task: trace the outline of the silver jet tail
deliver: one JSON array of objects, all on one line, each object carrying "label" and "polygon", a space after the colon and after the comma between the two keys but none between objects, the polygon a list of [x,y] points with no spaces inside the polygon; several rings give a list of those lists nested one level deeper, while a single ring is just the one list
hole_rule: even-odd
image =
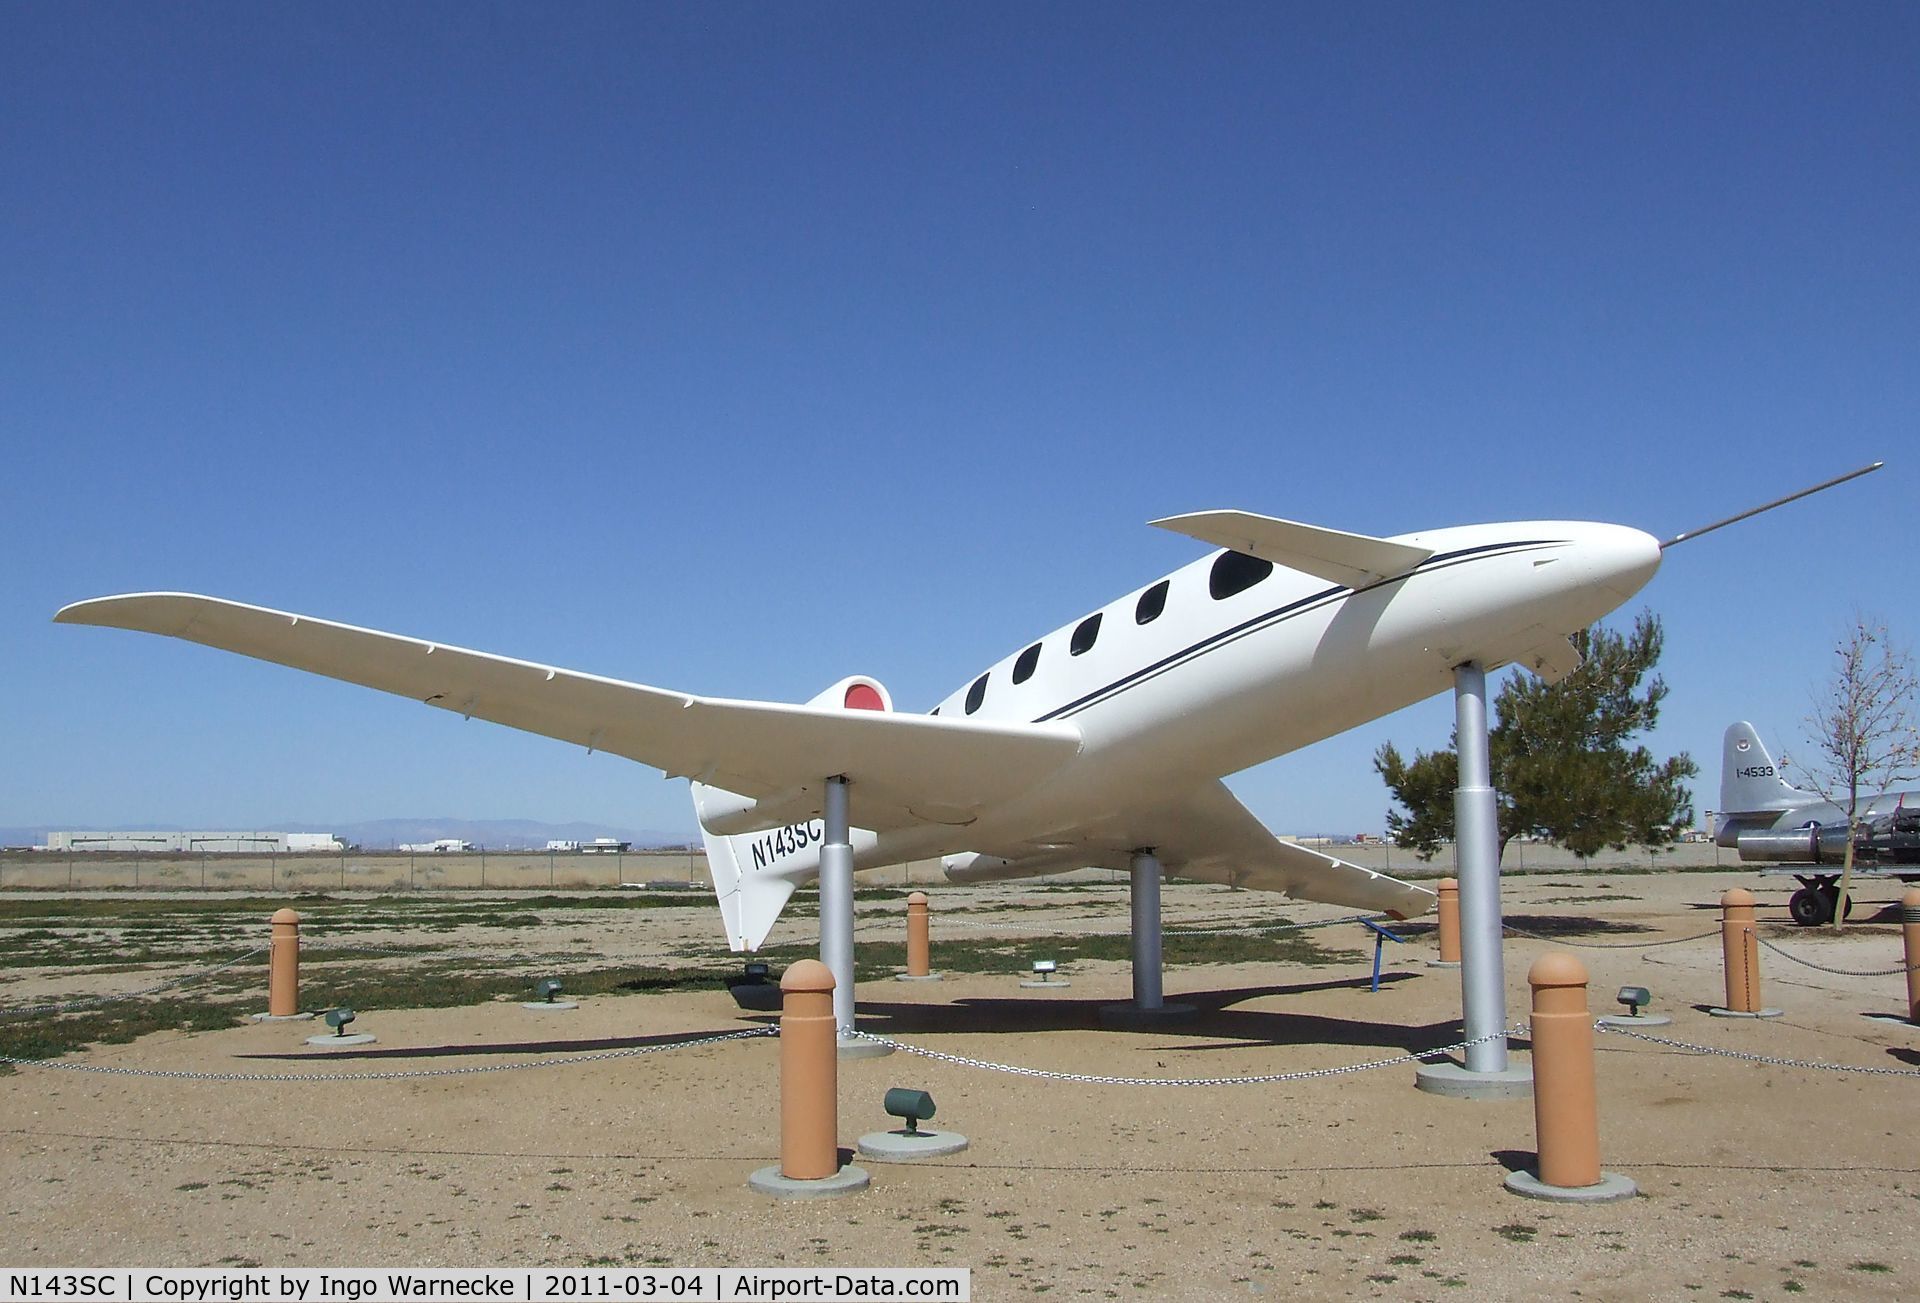
[{"label": "silver jet tail", "polygon": [[1723,819],[1730,815],[1779,812],[1803,806],[1821,804],[1825,799],[1817,793],[1795,788],[1785,780],[1780,768],[1751,724],[1742,720],[1729,726],[1724,736],[1722,773],[1719,812]]}]

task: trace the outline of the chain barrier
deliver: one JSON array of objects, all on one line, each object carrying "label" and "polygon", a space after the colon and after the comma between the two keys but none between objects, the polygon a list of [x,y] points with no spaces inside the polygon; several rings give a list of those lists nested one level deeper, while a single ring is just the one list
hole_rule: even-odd
[{"label": "chain barrier", "polygon": [[1775,1066],[1898,1077],[1920,1077],[1920,1070],[1836,1064],[1820,1061],[1799,1060],[1715,1047],[1697,1045],[1634,1031],[1615,1024],[1595,1023],[1596,1031],[1622,1035],[1641,1041],[1700,1054],[1728,1057],[1743,1061]]},{"label": "chain barrier", "polygon": [[1829,967],[1798,957],[1774,943],[1756,935],[1756,939],[1760,945],[1789,960],[1815,970],[1832,974],[1862,977],[1874,977],[1904,974],[1920,970],[1920,964],[1895,966],[1891,968],[1871,970],[1857,970]]},{"label": "chain barrier", "polygon": [[671,1043],[504,1064],[485,1064],[446,1068],[382,1071],[362,1073],[227,1073],[138,1068],[22,1058],[0,1055],[0,1064],[51,1069],[99,1075],[219,1082],[291,1082],[386,1081],[473,1075],[554,1067],[630,1058],[733,1041],[780,1035],[777,1026],[766,1026]]},{"label": "chain barrier", "polygon": [[1026,1077],[1098,1085],[1208,1087],[1288,1083],[1328,1078],[1352,1073],[1419,1062],[1512,1035],[1527,1035],[1528,1028],[1523,1024],[1436,1049],[1352,1065],[1275,1074],[1206,1078],[1136,1078],[1053,1071],[991,1061],[929,1049],[851,1028],[841,1028],[841,1034],[878,1043],[928,1059]]},{"label": "chain barrier", "polygon": [[1718,929],[1692,936],[1644,942],[1585,942],[1531,931],[1517,927],[1509,923],[1503,923],[1503,929],[1516,935],[1553,944],[1563,944],[1579,948],[1602,949],[1640,949],[1689,943],[1721,935]]},{"label": "chain barrier", "polygon": [[268,947],[257,947],[219,965],[135,991],[80,998],[69,1001],[26,1006],[0,1008],[0,1018],[70,1012],[116,1001],[138,998],[187,985],[230,969],[266,951]]}]

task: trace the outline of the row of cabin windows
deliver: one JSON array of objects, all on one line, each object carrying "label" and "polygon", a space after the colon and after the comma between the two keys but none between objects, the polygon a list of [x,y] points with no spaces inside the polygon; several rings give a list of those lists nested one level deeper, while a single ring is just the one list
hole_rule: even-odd
[{"label": "row of cabin windows", "polygon": [[[1209,594],[1215,600],[1223,600],[1251,588],[1272,573],[1273,563],[1242,553],[1227,551],[1217,557],[1209,573]],[[1135,614],[1136,625],[1146,625],[1164,613],[1171,580],[1162,580],[1143,592],[1136,603]],[[1077,624],[1069,640],[1069,655],[1079,656],[1091,649],[1097,640],[1102,622],[1102,613],[1096,612]],[[1022,652],[1013,665],[1011,679],[1015,685],[1026,682],[1036,671],[1043,644],[1035,643]],[[974,714],[983,703],[991,672],[980,676],[969,688],[964,705],[966,714]]]}]

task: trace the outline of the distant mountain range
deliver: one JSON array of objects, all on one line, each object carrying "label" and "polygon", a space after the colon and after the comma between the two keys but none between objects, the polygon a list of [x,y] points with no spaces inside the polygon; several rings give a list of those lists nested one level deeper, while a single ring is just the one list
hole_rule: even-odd
[{"label": "distant mountain range", "polygon": [[[226,825],[209,831],[262,831],[327,833],[368,850],[386,849],[402,843],[420,843],[455,837],[488,849],[544,848],[549,840],[589,841],[599,837],[631,842],[637,849],[686,845],[694,838],[679,832],[632,829],[580,821],[560,823],[513,819],[401,818],[348,823],[277,822],[248,827]],[[18,847],[45,844],[49,830],[90,831],[181,831],[182,824],[145,823],[81,829],[73,825],[46,825],[26,827],[0,827],[0,846]]]}]

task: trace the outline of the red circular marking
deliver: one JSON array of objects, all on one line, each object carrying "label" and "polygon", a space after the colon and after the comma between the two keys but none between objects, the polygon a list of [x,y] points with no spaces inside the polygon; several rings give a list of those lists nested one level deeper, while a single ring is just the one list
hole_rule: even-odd
[{"label": "red circular marking", "polygon": [[847,689],[844,698],[844,706],[849,709],[885,711],[885,702],[879,692],[869,684],[855,683]]}]

